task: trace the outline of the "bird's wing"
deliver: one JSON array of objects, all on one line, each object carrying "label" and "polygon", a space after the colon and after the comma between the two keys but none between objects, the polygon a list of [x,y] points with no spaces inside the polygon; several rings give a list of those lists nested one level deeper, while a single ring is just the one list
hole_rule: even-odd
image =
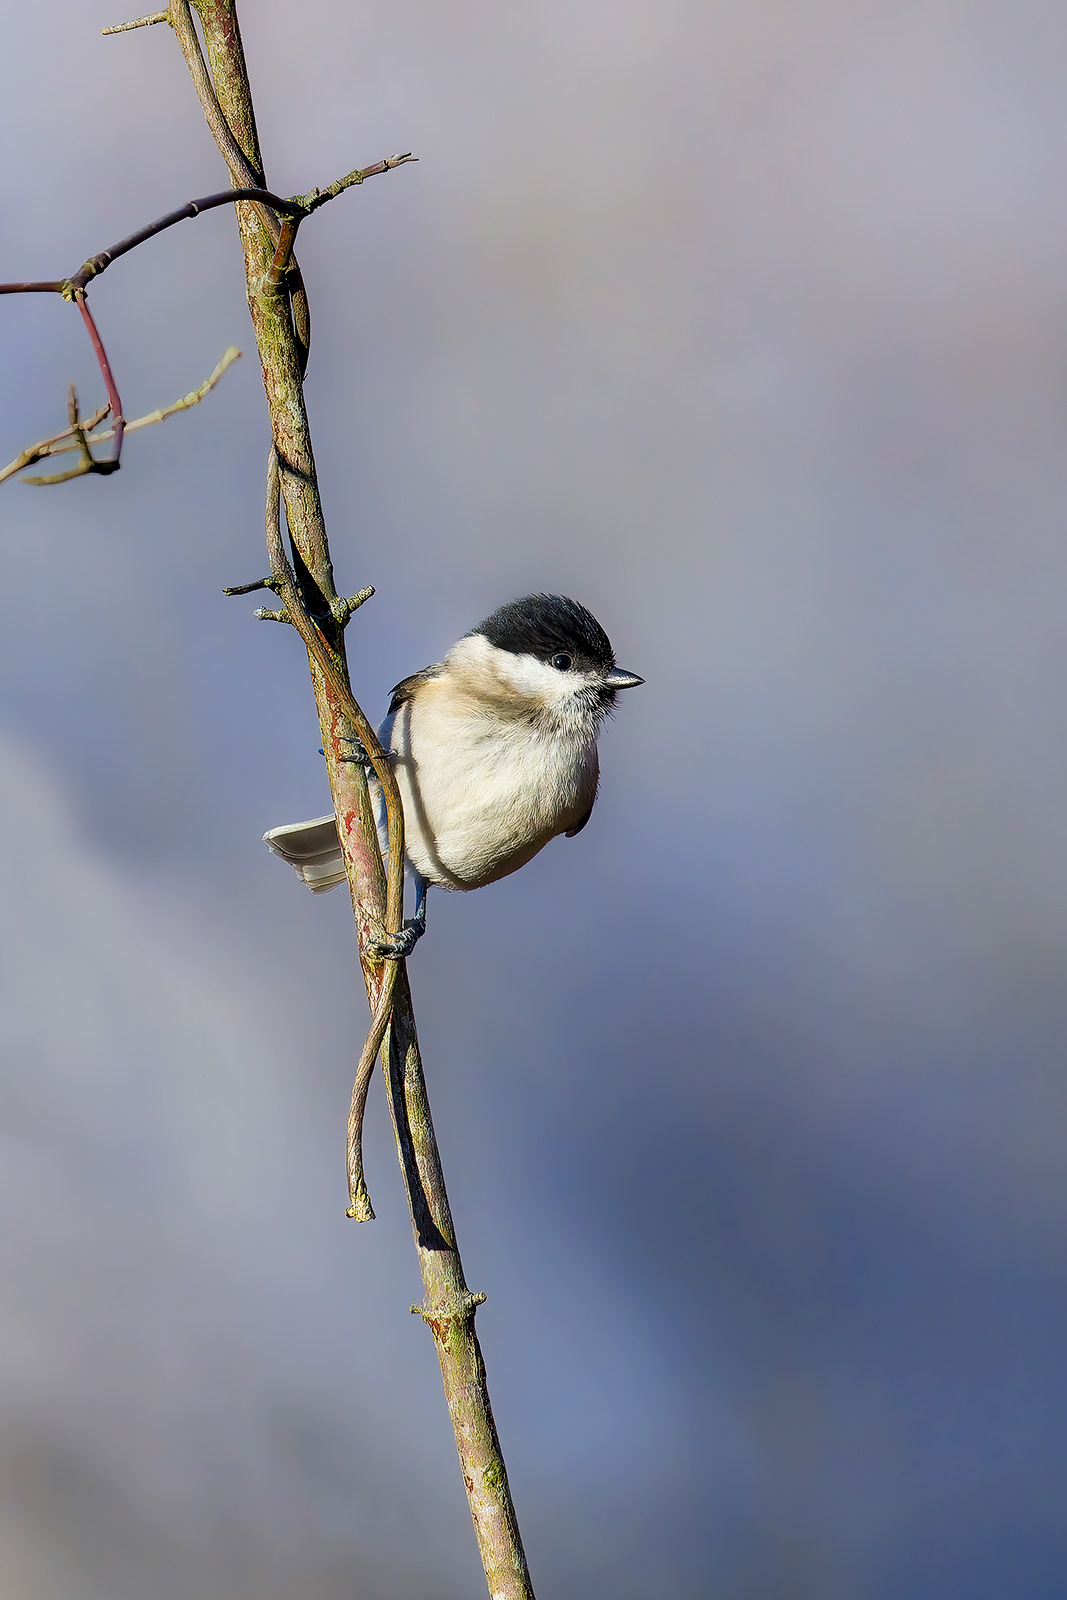
[{"label": "bird's wing", "polygon": [[397,685],[392,691],[389,709],[390,714],[397,712],[404,703],[412,698],[420,684],[438,677],[443,669],[442,664],[436,664],[426,668],[407,678]]}]

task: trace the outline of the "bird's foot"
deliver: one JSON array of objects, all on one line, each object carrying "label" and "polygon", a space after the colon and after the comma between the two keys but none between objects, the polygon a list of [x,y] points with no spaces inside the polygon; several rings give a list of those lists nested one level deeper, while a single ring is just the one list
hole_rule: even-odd
[{"label": "bird's foot", "polygon": [[384,960],[405,960],[412,952],[419,939],[425,931],[425,918],[416,917],[406,921],[399,933],[370,941],[367,951],[374,957]]},{"label": "bird's foot", "polygon": [[373,770],[370,757],[360,738],[354,736],[350,739],[339,739],[340,749],[340,759],[346,762],[350,762],[361,765],[369,772]]}]

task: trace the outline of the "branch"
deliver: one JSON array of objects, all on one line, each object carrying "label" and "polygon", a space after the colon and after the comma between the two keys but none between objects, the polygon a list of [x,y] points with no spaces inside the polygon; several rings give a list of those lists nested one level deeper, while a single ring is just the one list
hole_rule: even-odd
[{"label": "branch", "polygon": [[[242,355],[235,347],[230,347],[210,375],[198,388],[171,404],[125,424],[125,434],[162,422],[181,411],[199,404],[217,384],[229,366]],[[62,432],[27,449],[0,471],[0,483],[41,459],[79,449],[80,444],[63,443],[79,430],[69,427]],[[90,447],[103,443],[114,437],[114,430],[94,431],[110,412],[110,404],[105,404],[79,427],[85,435],[85,443]],[[20,481],[29,485],[64,481],[60,478],[27,478]]]},{"label": "branch", "polygon": [[[60,433],[25,450],[13,461],[0,471],[0,483],[39,460],[66,450],[81,448],[79,445],[60,445],[60,441],[69,439],[78,431],[76,425],[71,425]],[[80,425],[88,435],[109,413],[111,405],[105,404],[89,419]]]},{"label": "branch", "polygon": [[[366,168],[354,170],[325,189],[286,199],[273,194],[260,185],[223,191],[191,201],[155,220],[84,262],[68,279],[0,284],[0,294],[51,292],[76,303],[88,331],[108,393],[110,409],[115,419],[113,428],[99,439],[115,439],[110,460],[85,462],[72,472],[23,480],[39,485],[52,485],[89,472],[107,474],[119,470],[124,433],[132,428],[160,420],[202,399],[234,357],[229,355],[193,399],[188,396],[163,412],[127,425],[110,363],[86,300],[86,286],[116,260],[176,224],[222,206],[248,201],[254,202],[273,228],[275,255],[264,277],[264,287],[277,290],[288,277],[295,331],[300,349],[300,374],[306,369],[310,335],[310,318],[303,284],[292,250],[300,222],[327,201],[368,178],[417,159],[410,153],[388,157]],[[47,455],[58,453],[47,447],[78,430],[69,430],[25,451],[0,473],[0,482]],[[122,26],[132,27],[166,19],[166,13]],[[276,210],[286,220],[279,226],[273,214]]]},{"label": "branch", "polygon": [[247,201],[260,202],[298,223],[315,210],[350,187],[360,184],[367,178],[419,159],[410,153],[385,158],[366,168],[356,169],[324,190],[314,189],[308,195],[283,198],[257,186],[222,191],[191,201],[159,218],[90,258],[74,273],[65,279],[33,282],[12,282],[0,284],[0,294],[53,292],[70,301],[114,261],[150,239],[180,222],[226,205]]},{"label": "branch", "polygon": [[70,425],[66,436],[74,436],[76,443],[71,448],[78,450],[81,458],[77,467],[66,472],[27,481],[43,484],[63,482],[91,472],[106,473],[114,468],[112,463],[100,463],[95,460],[87,442],[85,425],[79,420],[79,410],[75,385],[71,383],[68,394],[68,417]]},{"label": "branch", "polygon": [[[383,1034],[382,1062],[425,1292],[422,1313],[433,1334],[483,1565],[493,1600],[532,1600],[532,1591],[486,1387],[485,1369],[473,1324],[478,1297],[466,1287],[427,1098],[405,963],[376,966],[367,957],[373,923],[381,921],[387,897],[363,768],[346,758],[358,708],[349,698],[343,633],[334,608],[345,603],[336,594],[302,388],[304,366],[301,339],[290,315],[285,285],[272,276],[281,236],[268,234],[247,206],[237,207],[250,307],[261,359],[273,437],[268,494],[267,534],[273,574],[288,612],[307,646],[340,840],[344,854],[373,1021],[368,1050],[385,1007],[383,986],[392,982],[391,1018]],[[211,77],[211,94],[226,131],[217,141],[225,158],[234,143],[257,178],[262,171],[256,123],[234,0],[196,0]],[[272,511],[275,487],[284,501],[293,559],[290,565]],[[187,0],[172,0],[170,15],[176,27],[191,21]],[[393,777],[387,762],[379,772],[377,741],[366,746],[382,785]],[[199,45],[185,55],[196,82]],[[230,163],[234,184],[244,183],[243,168]],[[390,843],[390,874],[399,864]],[[301,600],[315,628],[307,630]],[[353,1111],[362,1087],[358,1073]]]}]

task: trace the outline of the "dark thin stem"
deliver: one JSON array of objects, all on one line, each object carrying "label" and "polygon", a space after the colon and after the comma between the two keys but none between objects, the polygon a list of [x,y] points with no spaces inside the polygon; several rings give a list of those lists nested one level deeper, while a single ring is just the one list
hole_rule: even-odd
[{"label": "dark thin stem", "polygon": [[245,595],[263,589],[275,589],[278,581],[272,577],[258,580],[250,583],[226,587],[222,590],[223,595],[229,597]]},{"label": "dark thin stem", "polygon": [[84,288],[92,278],[99,275],[114,261],[153,237],[184,220],[196,217],[200,214],[242,200],[256,200],[288,213],[299,212],[299,206],[260,188],[226,190],[189,202],[140,229],[88,260],[69,280],[72,286]]},{"label": "dark thin stem", "polygon": [[182,221],[236,202],[252,202],[271,207],[286,219],[279,234],[275,261],[282,260],[281,272],[285,270],[291,248],[282,257],[281,247],[289,226],[293,224],[293,237],[301,219],[364,177],[380,174],[417,157],[387,158],[365,169],[356,169],[363,175],[357,180],[351,174],[326,190],[313,190],[310,195],[283,198],[261,187],[233,188],[196,199],[164,215],[90,258],[69,279],[0,284],[0,294],[40,292],[59,293],[70,299],[76,290],[83,289],[114,261],[150,239]]}]

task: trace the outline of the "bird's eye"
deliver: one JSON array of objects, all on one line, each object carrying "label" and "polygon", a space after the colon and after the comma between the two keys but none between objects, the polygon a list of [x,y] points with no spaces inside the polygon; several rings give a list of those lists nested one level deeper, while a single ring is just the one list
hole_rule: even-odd
[{"label": "bird's eye", "polygon": [[572,663],[572,659],[569,655],[562,653],[554,655],[551,659],[551,665],[558,670],[565,671],[571,667]]}]

